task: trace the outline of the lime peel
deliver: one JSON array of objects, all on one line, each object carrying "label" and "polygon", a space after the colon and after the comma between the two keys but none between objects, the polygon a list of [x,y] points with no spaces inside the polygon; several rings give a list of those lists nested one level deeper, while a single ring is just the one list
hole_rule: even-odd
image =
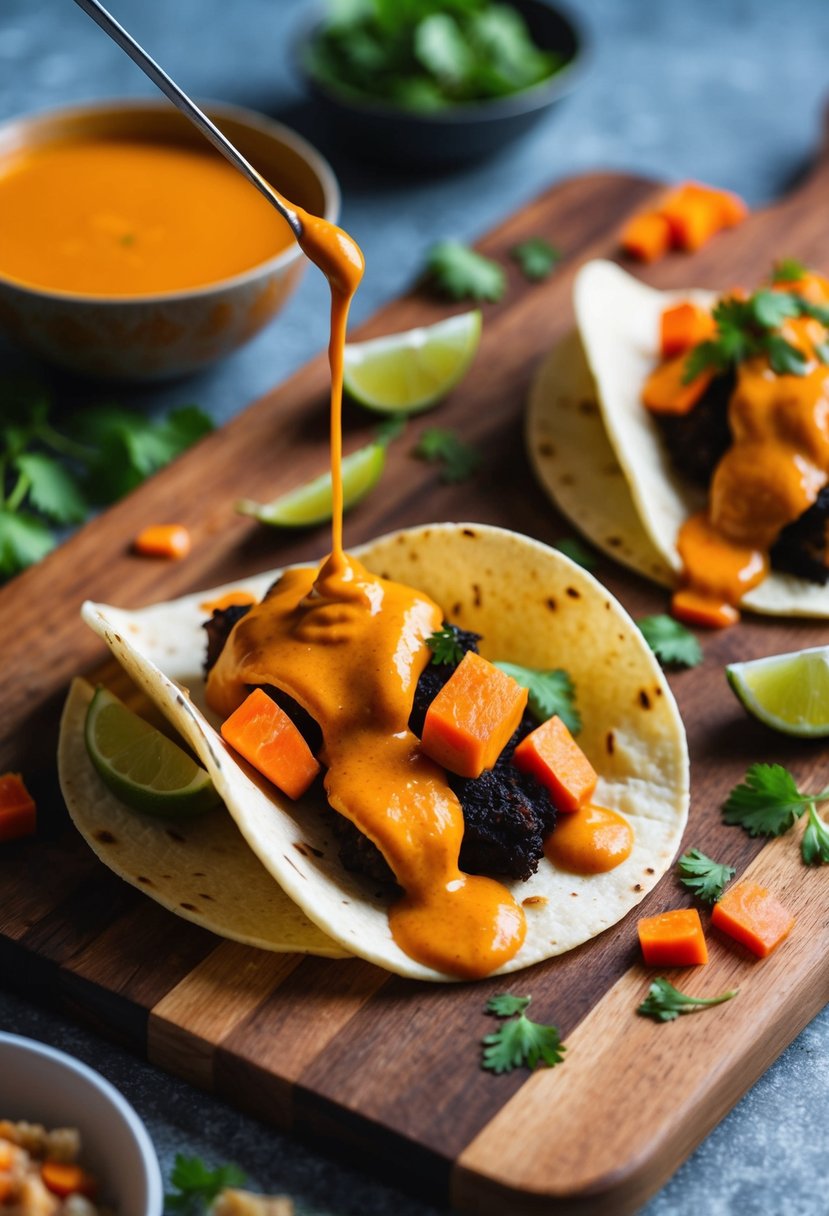
[{"label": "lime peel", "polygon": [[[332,517],[332,479],[329,471],[267,503],[260,503],[250,499],[239,500],[236,504],[237,512],[256,518],[259,522],[279,527],[292,528],[309,527],[330,521]],[[387,443],[375,442],[354,451],[342,460],[343,508],[347,510],[363,498],[377,484],[384,470]]]},{"label": "lime peel", "polygon": [[456,386],[467,372],[479,345],[482,322],[481,311],[476,309],[450,317],[434,324],[346,346],[344,360],[344,385],[350,397],[369,410],[386,413],[415,414],[433,407]]},{"label": "lime peel", "polygon": [[191,756],[168,737],[127,708],[115,695],[99,685],[87,710],[84,734],[88,755],[105,785],[124,805],[147,814],[172,819],[192,816],[212,809],[220,801],[209,775]]},{"label": "lime peel", "polygon": [[829,645],[727,665],[726,674],[729,685],[748,713],[771,728],[783,733],[800,737],[823,737],[829,735]]}]

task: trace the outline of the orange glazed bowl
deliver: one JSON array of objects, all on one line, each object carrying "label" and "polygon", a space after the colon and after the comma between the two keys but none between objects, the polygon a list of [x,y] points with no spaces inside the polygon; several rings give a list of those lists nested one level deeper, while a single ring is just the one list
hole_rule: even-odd
[{"label": "orange glazed bowl", "polygon": [[[152,380],[192,373],[237,349],[273,318],[296,285],[306,261],[282,219],[179,112],[165,102],[121,101],[83,105],[12,120],[0,126],[0,213],[6,217],[0,235],[0,324],[12,339],[47,360],[89,377]],[[257,170],[293,203],[336,223],[341,194],[329,164],[310,144],[289,129],[253,111],[211,104],[206,112]],[[120,201],[105,184],[88,200],[71,198],[76,180],[87,188],[98,167],[109,174],[120,155],[128,158]],[[197,168],[197,176],[185,178],[193,192],[179,189],[166,173],[174,162]],[[136,232],[131,207],[137,197],[146,205]],[[52,243],[48,254],[38,233],[48,232]],[[161,160],[131,161],[132,151]],[[8,223],[16,208],[18,230]]]}]

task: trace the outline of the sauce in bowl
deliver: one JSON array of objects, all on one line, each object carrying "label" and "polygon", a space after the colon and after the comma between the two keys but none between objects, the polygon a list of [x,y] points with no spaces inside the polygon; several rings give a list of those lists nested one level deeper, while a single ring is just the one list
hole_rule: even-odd
[{"label": "sauce in bowl", "polygon": [[36,289],[94,296],[141,297],[193,289],[235,277],[276,256],[294,241],[287,222],[215,151],[177,143],[129,138],[87,137],[38,145],[8,157],[0,166],[0,275]]}]

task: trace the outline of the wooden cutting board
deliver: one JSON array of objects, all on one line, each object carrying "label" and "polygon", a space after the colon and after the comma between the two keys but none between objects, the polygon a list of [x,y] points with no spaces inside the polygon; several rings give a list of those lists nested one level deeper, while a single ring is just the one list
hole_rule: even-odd
[{"label": "wooden cutting board", "polygon": [[[704,970],[681,974],[681,983],[700,996],[740,986],[740,997],[715,1012],[661,1026],[634,1014],[651,978],[638,962],[634,913],[592,943],[507,980],[435,987],[391,977],[364,963],[270,955],[229,943],[166,912],[102,868],[70,826],[57,790],[54,758],[59,710],[71,676],[92,671],[118,686],[117,673],[77,614],[84,597],[136,606],[325,552],[326,530],[292,537],[260,528],[232,511],[239,494],[267,499],[320,471],[326,464],[327,368],[322,356],[84,529],[50,557],[0,591],[0,770],[22,770],[37,794],[42,823],[37,839],[3,848],[0,863],[0,967],[5,980],[76,1015],[171,1071],[282,1128],[334,1141],[430,1196],[474,1213],[631,1213],[660,1185],[829,998],[829,888],[825,872],[803,866],[795,838],[764,844],[720,823],[719,804],[752,761],[777,759],[814,788],[825,786],[825,745],[779,738],[745,717],[724,684],[724,662],[826,642],[826,624],[750,619],[730,631],[704,636],[705,664],[670,678],[688,729],[692,761],[692,810],[686,842],[725,859],[771,886],[798,916],[795,932],[772,958],[759,963],[711,934],[711,961]],[[465,381],[437,413],[415,421],[392,449],[382,486],[346,518],[349,545],[400,526],[449,519],[498,523],[549,542],[573,533],[533,482],[524,452],[522,422],[527,387],[541,359],[572,326],[572,273],[588,257],[613,256],[621,219],[658,193],[657,184],[623,175],[593,174],[559,184],[500,226],[479,247],[508,266],[509,288],[503,303],[486,306],[481,352]],[[672,255],[641,276],[658,286],[722,287],[759,281],[775,257],[794,256],[829,271],[825,210],[829,162],[825,156],[797,192],[693,256]],[[494,1025],[482,1012],[489,995],[502,990],[532,994],[535,1016],[558,1024],[568,1047],[565,1064],[557,1069],[495,1077],[479,1068],[480,1040]],[[452,487],[409,453],[421,428],[435,424],[452,427],[486,454],[474,480]],[[142,560],[129,553],[129,540],[150,520],[185,522],[195,539],[191,557],[176,565]],[[568,254],[557,274],[541,285],[525,283],[508,257],[510,247],[533,234],[546,237]],[[384,308],[360,333],[363,338],[437,320],[451,310],[416,292]],[[666,594],[603,558],[596,572],[634,615],[666,610]],[[639,908],[644,915],[689,902],[669,873]],[[346,416],[346,449],[365,441],[371,423],[354,409]]]}]

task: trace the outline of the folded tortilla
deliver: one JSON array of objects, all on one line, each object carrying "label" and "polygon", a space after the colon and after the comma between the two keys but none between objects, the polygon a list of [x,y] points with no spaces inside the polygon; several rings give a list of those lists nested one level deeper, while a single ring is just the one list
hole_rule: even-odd
[{"label": "folded tortilla", "polygon": [[[706,507],[705,490],[685,480],[676,470],[656,422],[641,401],[643,385],[658,360],[660,316],[668,304],[688,300],[710,309],[715,293],[691,290],[662,292],[649,288],[611,262],[594,261],[581,268],[574,283],[574,304],[578,328],[541,366],[531,390],[528,417],[528,448],[539,479],[560,507],[592,542],[628,566],[665,585],[676,586],[681,567],[676,538],[685,519]],[[765,580],[742,599],[741,606],[761,614],[829,617],[829,587],[772,570]]]},{"label": "folded tortilla", "polygon": [[[543,544],[503,529],[476,524],[440,524],[393,533],[354,551],[371,571],[422,590],[441,606],[447,620],[483,635],[483,655],[541,669],[565,667],[574,681],[584,728],[578,740],[600,775],[595,801],[618,810],[632,825],[635,839],[631,856],[612,872],[587,876],[564,873],[544,858],[530,881],[506,884],[525,908],[528,928],[524,945],[502,970],[517,970],[573,948],[620,920],[657,883],[678,849],[688,810],[688,758],[684,729],[665,677],[634,623],[603,586],[576,564]],[[82,616],[104,640],[138,686],[152,699],[206,766],[240,832],[240,856],[227,856],[227,871],[236,883],[236,863],[254,855],[288,896],[320,930],[347,951],[403,976],[439,982],[454,979],[416,962],[400,950],[389,931],[387,893],[374,890],[371,881],[345,871],[339,860],[329,807],[312,794],[292,803],[226,746],[217,730],[219,722],[205,705],[203,673],[205,605],[238,588],[261,598],[279,572],[269,573],[134,612],[87,602]],[[142,821],[141,831],[164,830]],[[79,827],[89,840],[88,827],[79,819]],[[197,834],[198,820],[187,831]]]}]

